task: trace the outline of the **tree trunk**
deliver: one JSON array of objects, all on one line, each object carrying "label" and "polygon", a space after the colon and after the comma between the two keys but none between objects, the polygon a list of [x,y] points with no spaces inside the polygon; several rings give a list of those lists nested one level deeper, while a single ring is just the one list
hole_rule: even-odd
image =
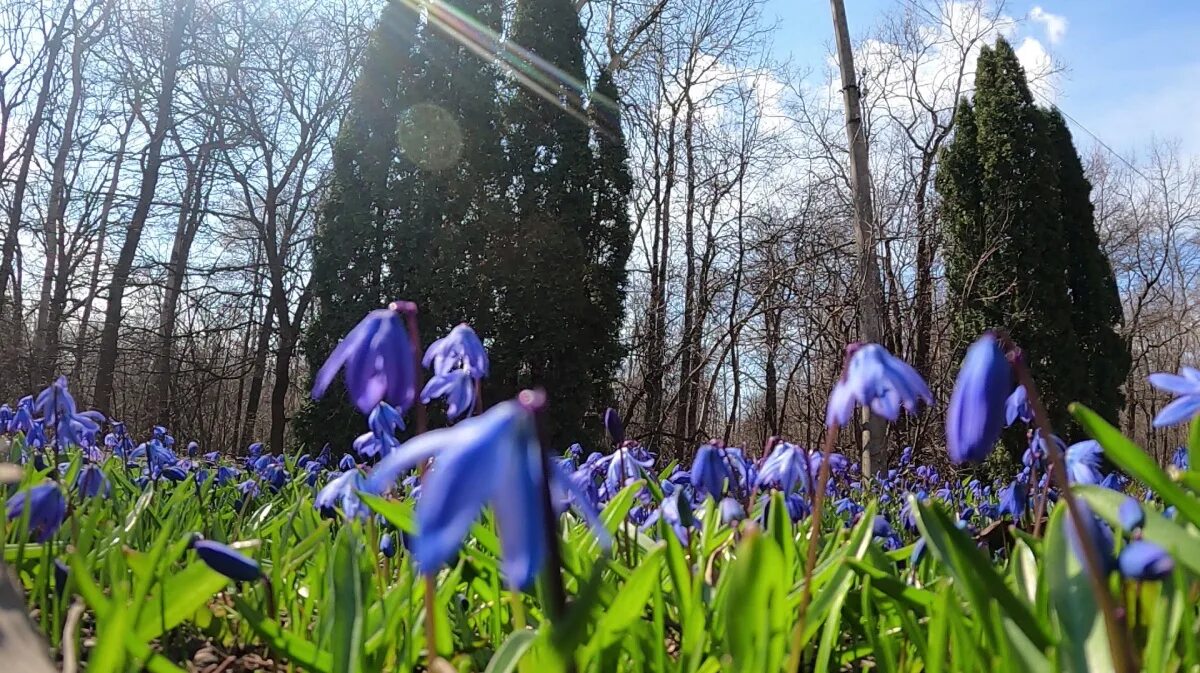
[{"label": "tree trunk", "polygon": [[694,224],[696,187],[694,133],[694,107],[689,93],[685,93],[687,107],[684,122],[684,147],[687,181],[685,186],[684,235],[685,278],[684,285],[683,323],[681,345],[682,349],[679,368],[679,387],[676,406],[675,437],[676,455],[682,457],[691,449],[695,430],[693,426],[695,398],[696,392],[693,388],[694,377],[692,372],[697,354],[693,349],[693,330],[698,329],[694,323],[696,308],[696,275],[694,241]]},{"label": "tree trunk", "polygon": [[179,64],[184,46],[185,33],[194,9],[194,0],[179,0],[164,53],[162,86],[158,96],[154,129],[145,152],[144,169],[137,201],[126,231],[125,240],[113,272],[100,343],[93,405],[101,411],[111,415],[119,333],[124,295],[134,260],[152,204],[162,162],[162,146],[168,130],[172,123],[172,109]]}]

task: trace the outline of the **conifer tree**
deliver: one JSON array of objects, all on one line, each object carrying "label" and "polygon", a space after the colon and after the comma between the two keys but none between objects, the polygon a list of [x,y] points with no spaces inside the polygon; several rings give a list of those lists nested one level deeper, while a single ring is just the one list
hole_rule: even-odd
[{"label": "conifer tree", "polygon": [[1124,400],[1121,389],[1130,368],[1130,357],[1127,345],[1117,330],[1123,323],[1123,311],[1113,270],[1101,247],[1090,196],[1091,188],[1065,120],[1056,108],[1045,112],[1047,130],[1057,169],[1064,246],[1062,257],[1065,263],[1071,302],[1071,321],[1086,371],[1086,385],[1080,390],[1078,399],[1111,422],[1117,422]]},{"label": "conifer tree", "polygon": [[1056,162],[1051,154],[1045,116],[1034,104],[1024,72],[1011,46],[1001,38],[993,48],[984,48],[978,58],[974,100],[945,153],[951,168],[937,179],[947,218],[947,274],[953,305],[964,314],[955,321],[957,342],[962,348],[985,327],[1005,327],[1024,350],[1058,432],[1067,434],[1066,406],[1087,384],[1071,320],[1071,302],[1068,290]]}]

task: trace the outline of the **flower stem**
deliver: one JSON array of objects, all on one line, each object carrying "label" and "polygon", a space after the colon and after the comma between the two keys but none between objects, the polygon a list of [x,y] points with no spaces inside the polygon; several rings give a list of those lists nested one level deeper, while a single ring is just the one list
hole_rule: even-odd
[{"label": "flower stem", "polygon": [[1089,577],[1093,592],[1104,616],[1110,652],[1114,666],[1119,673],[1135,673],[1137,667],[1130,644],[1128,630],[1124,622],[1123,612],[1118,607],[1108,586],[1100,553],[1090,525],[1084,518],[1090,515],[1084,511],[1076,500],[1067,478],[1064,458],[1056,443],[1047,411],[1023,357],[1019,355],[1014,360],[1013,365],[1019,383],[1025,386],[1029,401],[1034,410],[1035,422],[1045,444],[1049,461],[1048,473],[1056,481],[1084,551],[1084,565]]},{"label": "flower stem", "polygon": [[833,447],[837,440],[838,426],[834,425],[828,428],[822,450],[822,459],[816,485],[812,484],[811,462],[807,461],[806,469],[809,473],[809,484],[812,489],[812,510],[810,514],[810,528],[806,559],[804,587],[802,592],[799,617],[792,633],[788,667],[784,670],[799,672],[802,659],[804,630],[805,632],[807,613],[812,597],[812,582],[816,563],[826,486],[830,475],[830,458]]}]

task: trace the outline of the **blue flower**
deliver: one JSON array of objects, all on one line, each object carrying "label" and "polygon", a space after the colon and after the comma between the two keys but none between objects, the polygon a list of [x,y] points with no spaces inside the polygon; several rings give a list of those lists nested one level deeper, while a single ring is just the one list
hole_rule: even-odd
[{"label": "blue flower", "polygon": [[921,403],[932,404],[933,399],[926,383],[914,369],[878,344],[853,344],[847,348],[848,361],[842,376],[832,391],[828,402],[826,426],[845,426],[851,419],[856,404],[868,407],[876,414],[893,422],[897,419],[902,407],[912,414],[917,412]]},{"label": "blue flower", "polygon": [[1094,440],[1088,440],[1071,445],[1064,453],[1068,478],[1071,483],[1090,484],[1098,484],[1104,478],[1099,471],[1101,448],[1100,444]]},{"label": "blue flower", "polygon": [[389,308],[373,310],[339,343],[316,375],[312,392],[313,399],[321,398],[339,371],[344,369],[346,387],[357,408],[364,414],[370,413],[380,402],[385,401],[403,412],[410,407],[416,396],[415,386],[416,376],[413,349],[405,324],[398,311]]},{"label": "blue flower", "polygon": [[471,378],[476,380],[484,378],[488,375],[489,363],[487,354],[478,336],[469,325],[462,323],[452,329],[448,335],[433,342],[426,351],[422,360],[422,365],[434,372],[435,375],[443,375],[454,369],[461,368],[466,370]]},{"label": "blue flower", "polygon": [[344,454],[342,458],[339,460],[338,467],[339,470],[344,471],[355,469],[358,465],[351,454]]},{"label": "blue flower", "polygon": [[884,515],[876,515],[872,522],[872,533],[875,538],[893,538],[897,536],[894,530]]},{"label": "blue flower", "polygon": [[394,557],[397,551],[394,537],[391,532],[385,532],[380,536],[379,547],[381,552],[385,557],[390,558]]},{"label": "blue flower", "polygon": [[729,497],[725,497],[720,502],[718,508],[721,521],[724,525],[730,525],[745,518],[746,514],[744,507],[736,499]]},{"label": "blue flower", "polygon": [[1033,416],[1028,401],[1027,392],[1024,385],[1018,385],[1008,397],[1005,402],[1005,426],[1012,426],[1018,419],[1025,423],[1031,423]]},{"label": "blue flower", "polygon": [[1014,519],[1018,519],[1023,516],[1028,506],[1027,483],[1022,480],[1015,480],[999,492],[999,500],[998,515],[1008,514]]},{"label": "blue flower", "polygon": [[237,471],[233,468],[225,466],[221,466],[217,468],[215,479],[215,483],[217,486],[221,486],[234,480],[237,476]]},{"label": "blue flower", "polygon": [[690,480],[699,495],[710,495],[715,498],[720,498],[725,491],[727,483],[733,481],[733,476],[730,465],[723,448],[710,443],[702,445],[697,451],[690,472]]},{"label": "blue flower", "polygon": [[1140,503],[1134,498],[1126,496],[1122,501],[1118,508],[1118,519],[1122,528],[1126,531],[1130,532],[1134,531],[1142,526],[1145,519],[1145,515]]},{"label": "blue flower", "polygon": [[314,500],[314,507],[325,517],[332,517],[336,515],[336,510],[339,506],[347,519],[359,518],[365,521],[369,513],[368,508],[364,506],[358,496],[357,492],[366,488],[366,482],[361,472],[356,468],[344,473],[327,484],[319,491]]},{"label": "blue flower", "polygon": [[454,420],[471,411],[475,396],[475,380],[471,378],[469,371],[458,367],[442,374],[436,374],[427,381],[421,393],[421,400],[424,405],[437,398],[445,398],[447,406],[447,419]]},{"label": "blue flower", "polygon": [[1181,367],[1179,374],[1159,373],[1152,374],[1147,378],[1154,387],[1177,396],[1174,400],[1161,409],[1153,420],[1153,427],[1165,427],[1189,421],[1200,412],[1200,370],[1190,367]]},{"label": "blue flower", "polygon": [[33,411],[33,399],[30,395],[19,400],[17,409],[7,427],[7,431],[11,433],[15,432],[28,433],[32,427],[33,423],[32,413]]},{"label": "blue flower", "polygon": [[65,517],[67,502],[56,483],[44,483],[19,492],[8,499],[6,505],[6,514],[9,521],[19,520],[28,506],[29,514],[27,530],[35,542],[46,542],[51,538],[61,525]]},{"label": "blue flower", "polygon": [[[543,473],[534,409],[542,403],[534,393],[522,393],[520,400],[500,403],[485,413],[452,426],[417,435],[379,462],[367,481],[367,491],[381,492],[395,483],[399,477],[426,459],[435,458],[424,479],[416,509],[418,533],[413,545],[413,556],[422,572],[431,573],[454,557],[471,527],[485,505],[491,503],[501,535],[504,574],[511,585],[520,588],[529,585],[541,568],[547,554],[544,528],[551,514],[544,510],[542,492],[548,478],[561,491],[576,491],[570,479],[558,469],[548,476]],[[596,530],[600,530],[597,514],[588,510],[586,494],[575,492],[575,500]]]},{"label": "blue flower", "polygon": [[82,467],[76,477],[75,488],[81,497],[88,498],[99,496],[107,497],[110,491],[110,482],[100,466],[93,464],[87,464]]},{"label": "blue flower", "polygon": [[804,449],[791,443],[780,441],[761,465],[756,476],[756,488],[774,488],[790,494],[798,485],[807,492],[809,485],[809,459]]},{"label": "blue flower", "polygon": [[1123,548],[1118,558],[1118,567],[1122,575],[1129,579],[1154,581],[1163,579],[1170,575],[1174,568],[1174,562],[1170,555],[1161,547],[1151,542],[1144,540],[1136,540],[1131,542]]},{"label": "blue flower", "polygon": [[688,499],[681,492],[674,496],[666,497],[659,506],[646,519],[641,528],[645,531],[661,520],[672,530],[681,543],[687,544],[689,528],[694,521]]},{"label": "blue flower", "polygon": [[1011,366],[995,334],[987,332],[969,347],[957,377],[947,410],[946,427],[947,447],[951,460],[955,463],[982,461],[993,449],[1004,426],[1005,402],[1012,388]]},{"label": "blue flower", "polygon": [[1173,452],[1171,460],[1172,466],[1179,470],[1184,471],[1188,471],[1190,462],[1188,450],[1184,447],[1177,447],[1177,449]]},{"label": "blue flower", "polygon": [[237,485],[237,489],[244,497],[253,499],[259,495],[260,489],[258,482],[254,479],[251,478],[243,481]]},{"label": "blue flower", "polygon": [[207,540],[194,541],[193,547],[202,561],[212,569],[228,578],[238,582],[256,581],[262,574],[258,563],[230,547],[218,542]]},{"label": "blue flower", "polygon": [[619,445],[623,443],[625,439],[625,433],[623,424],[619,414],[616,409],[610,407],[605,410],[603,417],[603,423],[610,440],[615,445]]},{"label": "blue flower", "polygon": [[[1102,566],[1101,571],[1103,575],[1112,571],[1114,566],[1113,551],[1114,542],[1111,529],[1094,515],[1088,505],[1080,499],[1076,499],[1075,505],[1078,509],[1091,540],[1095,545]],[[1069,543],[1076,558],[1082,564],[1086,564],[1086,557],[1083,546],[1083,539],[1074,524],[1074,517],[1068,512],[1064,518],[1064,524]]]},{"label": "blue flower", "polygon": [[654,464],[653,458],[637,450],[641,447],[621,447],[608,456],[601,459],[605,472],[604,484],[606,489],[606,497],[612,497],[631,482],[640,478],[645,470],[649,470]]},{"label": "blue flower", "polygon": [[405,427],[400,412],[386,402],[380,402],[371,412],[368,417],[368,423],[369,431],[356,438],[353,443],[354,450],[361,456],[368,459],[386,456],[400,446],[400,442],[394,434]]},{"label": "blue flower", "polygon": [[905,446],[902,450],[899,462],[900,466],[906,466],[912,462],[913,456],[913,446]]},{"label": "blue flower", "polygon": [[1121,474],[1117,472],[1112,472],[1104,477],[1100,482],[1100,486],[1119,492],[1123,491],[1125,485],[1125,481]]}]

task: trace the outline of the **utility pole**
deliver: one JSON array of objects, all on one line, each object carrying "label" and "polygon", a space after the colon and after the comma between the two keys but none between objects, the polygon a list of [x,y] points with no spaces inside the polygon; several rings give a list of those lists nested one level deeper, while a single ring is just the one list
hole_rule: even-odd
[{"label": "utility pole", "polygon": [[[883,291],[878,259],[875,247],[875,228],[867,145],[863,129],[860,97],[843,0],[831,0],[831,4],[846,118],[846,129],[849,145],[850,186],[852,193],[854,227],[858,256],[856,279],[859,301],[858,309],[861,338],[867,342],[882,343],[884,336],[884,318]],[[864,408],[861,466],[864,474],[875,474],[887,469],[886,420]]]}]

